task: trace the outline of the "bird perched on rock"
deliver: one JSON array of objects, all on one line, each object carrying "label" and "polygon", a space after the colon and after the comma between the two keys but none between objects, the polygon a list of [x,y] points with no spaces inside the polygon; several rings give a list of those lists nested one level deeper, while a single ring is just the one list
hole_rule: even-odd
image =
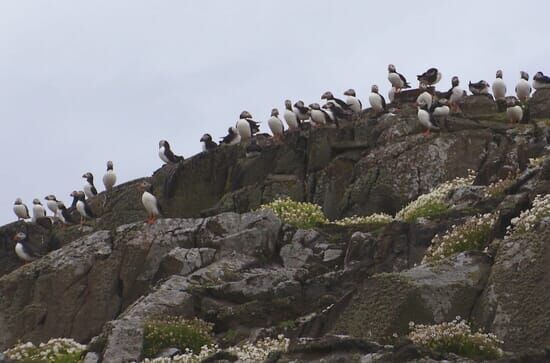
[{"label": "bird perched on rock", "polygon": [[35,198],[34,200],[33,198],[33,211],[32,222],[35,222],[40,218],[46,217],[46,212],[39,199]]},{"label": "bird perched on rock", "polygon": [[41,256],[30,247],[27,236],[24,232],[18,232],[12,239],[16,242],[15,249],[15,253],[23,262],[27,263],[33,261]]},{"label": "bird perched on rock", "polygon": [[342,110],[350,110],[350,106],[347,103],[340,99],[334,97],[334,96],[331,91],[326,91],[321,97],[321,99],[323,99],[327,100],[327,103],[330,102],[334,103],[336,106]]},{"label": "bird perched on rock", "polygon": [[451,83],[452,87],[449,90],[446,95],[449,100],[451,111],[456,112],[460,112],[460,108],[459,104],[463,99],[465,95],[465,91],[460,88],[459,83],[459,78],[453,75]]},{"label": "bird perched on rock", "polygon": [[253,135],[259,132],[259,123],[253,120],[252,119],[252,115],[246,110],[241,112],[240,117],[236,124],[236,127],[241,137],[241,141],[246,141],[250,139]]},{"label": "bird perched on rock", "polygon": [[514,97],[507,100],[507,106],[506,113],[508,118],[510,122],[514,123],[518,123],[522,121],[523,117],[523,110],[518,99]]},{"label": "bird perched on rock", "polygon": [[49,195],[44,198],[46,201],[46,205],[54,215],[55,216],[57,212],[58,209],[57,200],[55,196],[56,195]]},{"label": "bird perched on rock", "polygon": [[92,174],[93,173],[88,172],[84,174],[83,173],[82,178],[86,179],[86,183],[84,184],[83,188],[85,195],[87,198],[91,198],[98,194],[96,187],[94,185],[94,178]]},{"label": "bird perched on rock", "polygon": [[70,207],[71,209],[75,209],[79,198],[78,197],[78,193],[75,189],[74,191],[72,191],[70,195],[73,199]]},{"label": "bird perched on rock", "polygon": [[271,112],[271,116],[268,120],[268,125],[272,133],[274,138],[278,141],[282,141],[284,133],[284,126],[282,120],[277,116],[279,116],[279,112],[277,108],[273,108]]},{"label": "bird perched on rock", "polygon": [[355,90],[351,88],[344,92],[345,97],[346,96],[346,102],[353,113],[360,113],[362,110],[362,104],[360,100],[356,96]]},{"label": "bird perched on rock", "polygon": [[368,99],[371,106],[374,111],[378,114],[380,114],[386,111],[386,102],[383,96],[379,94],[379,90],[377,85],[372,85],[371,88],[371,92]]},{"label": "bird perched on rock", "polygon": [[529,81],[529,75],[526,71],[521,71],[520,74],[520,79],[517,84],[515,89],[517,98],[521,101],[524,101],[528,99],[532,90]]},{"label": "bird perched on rock", "polygon": [[261,155],[262,149],[257,143],[256,139],[254,137],[247,146],[245,150],[245,154],[247,158],[253,158],[258,156]]},{"label": "bird perched on rock", "polygon": [[492,87],[493,95],[495,99],[496,100],[500,100],[505,98],[506,94],[506,86],[503,80],[503,74],[502,70],[497,70],[495,79],[493,82]]},{"label": "bird perched on rock", "polygon": [[184,160],[184,156],[179,156],[174,154],[168,141],[164,140],[160,140],[159,143],[159,150],[158,154],[161,160],[167,164],[174,164]]},{"label": "bird perched on rock", "polygon": [[297,115],[293,110],[291,100],[285,100],[285,110],[283,116],[284,119],[287,124],[290,131],[293,131],[298,129],[300,125],[300,120]]},{"label": "bird perched on rock", "polygon": [[201,137],[200,141],[202,145],[202,151],[210,151],[216,149],[218,145],[213,140],[211,135],[207,133]]},{"label": "bird perched on rock", "polygon": [[424,84],[428,86],[434,85],[438,83],[440,80],[442,76],[441,72],[436,68],[429,68],[427,71],[420,75],[417,75],[417,78],[420,84]]},{"label": "bird perched on rock", "polygon": [[429,135],[431,130],[439,130],[439,128],[435,125],[436,121],[433,116],[433,114],[429,112],[429,108],[425,102],[420,102],[418,105],[417,115],[419,122],[426,130],[424,134],[425,136]]},{"label": "bird perched on rock", "polygon": [[23,203],[21,198],[16,198],[15,202],[14,203],[13,210],[18,219],[19,220],[23,220],[31,218],[29,214],[29,211],[26,205]]},{"label": "bird perched on rock", "polygon": [[143,181],[137,185],[137,189],[142,193],[142,198],[141,196],[142,203],[148,215],[148,219],[146,221],[147,224],[154,224],[157,218],[161,213],[161,209],[157,199],[153,193],[152,188],[152,184],[147,181]]},{"label": "bird perched on rock", "polygon": [[309,120],[310,116],[309,113],[309,109],[304,103],[301,99],[294,104],[294,108],[293,109],[300,122]]},{"label": "bird perched on rock", "polygon": [[533,86],[536,90],[550,88],[550,78],[539,71],[540,72],[537,72],[533,78]]},{"label": "bird perched on rock", "polygon": [[72,221],[71,213],[70,212],[66,207],[62,201],[57,201],[58,210],[56,216],[63,225],[70,224]]},{"label": "bird perched on rock", "polygon": [[450,113],[450,108],[448,105],[448,100],[445,98],[441,98],[439,99],[435,99],[430,110],[429,110],[437,124],[436,126],[440,127],[443,125]]},{"label": "bird perched on rock", "polygon": [[309,105],[309,106],[311,110],[310,113],[311,120],[315,128],[316,127],[317,127],[325,125],[332,122],[331,118],[326,110],[322,109],[318,103],[313,103]]},{"label": "bird perched on rock", "polygon": [[78,212],[81,216],[81,224],[83,224],[85,219],[92,219],[96,218],[96,216],[91,209],[85,197],[85,193],[83,191],[79,191],[78,193],[77,191],[77,196],[78,200],[76,204],[76,208]]},{"label": "bird perched on rock", "polygon": [[325,104],[321,107],[324,111],[328,115],[330,122],[335,124],[338,129],[339,126],[338,117],[341,117],[342,111],[341,109],[337,107],[334,103],[330,102]]},{"label": "bird perched on rock", "polygon": [[241,137],[236,127],[229,127],[228,130],[228,135],[227,135],[221,139],[220,144],[229,145],[235,145],[240,143],[241,141]]},{"label": "bird perched on rock", "polygon": [[419,89],[422,91],[417,98],[416,102],[417,104],[424,103],[426,104],[428,109],[430,109],[432,105],[433,100],[433,96],[432,95],[427,89],[427,85],[421,83]]},{"label": "bird perched on rock", "polygon": [[403,89],[410,88],[410,84],[409,84],[404,76],[396,71],[396,67],[392,64],[388,64],[388,79],[390,82],[393,88],[395,88],[395,93],[399,93]]},{"label": "bird perched on rock", "polygon": [[489,83],[484,80],[475,83],[469,82],[469,88],[470,92],[474,95],[488,95],[489,93],[489,87],[490,87]]},{"label": "bird perched on rock", "polygon": [[116,183],[117,178],[116,174],[113,169],[113,162],[108,160],[107,164],[107,168],[102,180],[106,190],[108,191],[112,189]]}]

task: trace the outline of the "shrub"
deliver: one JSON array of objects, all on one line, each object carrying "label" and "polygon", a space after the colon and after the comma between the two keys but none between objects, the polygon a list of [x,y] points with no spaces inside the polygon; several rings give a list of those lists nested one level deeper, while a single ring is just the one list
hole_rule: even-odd
[{"label": "shrub", "polygon": [[279,335],[276,339],[268,338],[252,343],[247,343],[241,346],[237,346],[228,348],[227,351],[236,355],[239,359],[239,360],[247,363],[264,362],[271,352],[280,351],[284,352],[287,351],[289,343],[289,339],[284,337],[283,335]]},{"label": "shrub", "polygon": [[399,211],[396,215],[396,219],[411,222],[419,218],[432,218],[443,214],[447,211],[449,207],[447,202],[447,198],[450,192],[460,187],[471,185],[476,175],[471,170],[467,177],[459,177],[439,185],[428,193],[420,196]]},{"label": "shrub", "polygon": [[86,350],[86,346],[82,345],[71,339],[59,338],[51,339],[46,343],[40,343],[38,347],[30,342],[24,343],[20,343],[4,352],[7,357],[18,362],[27,363],[33,362],[38,363],[79,363],[83,360],[82,356],[84,351]]},{"label": "shrub", "polygon": [[188,349],[182,354],[179,354],[171,358],[161,358],[149,359],[147,358],[142,361],[142,363],[198,363],[220,351],[217,345],[206,345],[201,347],[200,351],[196,353],[193,352]]},{"label": "shrub", "polygon": [[485,194],[484,192],[486,198],[496,198],[504,196],[505,190],[511,186],[516,180],[516,174],[511,174],[507,178],[499,180],[489,185],[485,189]]},{"label": "shrub", "polygon": [[408,337],[415,343],[424,346],[434,351],[441,353],[453,353],[465,357],[477,359],[496,359],[502,356],[502,351],[499,346],[504,343],[491,333],[485,334],[481,332],[472,332],[471,327],[463,320],[459,317],[452,321],[434,325],[416,325],[412,322],[409,323],[411,330]]},{"label": "shrub", "polygon": [[333,223],[341,226],[360,225],[367,225],[380,226],[385,225],[390,223],[394,220],[392,216],[382,213],[377,213],[367,216],[356,216],[348,217],[338,220],[334,221]]},{"label": "shrub", "polygon": [[303,202],[298,202],[294,201],[289,198],[282,198],[261,206],[260,209],[264,210],[268,209],[273,211],[284,223],[290,224],[298,228],[308,229],[320,224],[327,223],[327,220],[321,209],[321,207],[315,204]]},{"label": "shrub", "polygon": [[512,219],[511,221],[511,225],[507,227],[507,233],[505,238],[509,238],[512,234],[528,232],[533,229],[539,221],[546,217],[550,217],[550,193],[545,195],[537,195],[533,201],[533,205],[532,208],[521,212],[520,216]]},{"label": "shrub", "polygon": [[453,227],[442,236],[437,235],[433,238],[430,246],[422,262],[433,262],[463,251],[482,250],[484,244],[488,238],[496,219],[495,215],[489,213],[468,218],[465,223]]},{"label": "shrub", "polygon": [[146,357],[154,357],[163,349],[171,347],[177,348],[183,351],[188,351],[196,353],[200,352],[203,346],[208,346],[212,344],[212,324],[203,321],[199,319],[186,320],[180,317],[168,317],[151,320],[146,323],[144,329],[143,355]]}]

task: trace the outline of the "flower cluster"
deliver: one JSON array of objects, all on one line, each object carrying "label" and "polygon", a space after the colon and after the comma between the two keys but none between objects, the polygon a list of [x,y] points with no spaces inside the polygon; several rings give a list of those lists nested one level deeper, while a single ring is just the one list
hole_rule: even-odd
[{"label": "flower cluster", "polygon": [[422,195],[399,211],[396,215],[396,219],[411,222],[419,218],[428,218],[437,216],[445,213],[449,207],[446,200],[450,192],[458,188],[471,185],[475,178],[475,173],[469,170],[469,175],[466,177],[458,177],[450,181],[441,184],[426,194]]},{"label": "flower cluster", "polygon": [[4,352],[7,357],[15,361],[41,362],[46,363],[55,363],[60,362],[69,363],[73,363],[81,362],[82,353],[86,350],[86,346],[79,343],[71,339],[59,338],[51,339],[46,343],[40,343],[38,347],[30,342],[18,344],[12,348]]},{"label": "flower cluster", "polygon": [[511,186],[516,180],[516,175],[515,173],[508,176],[507,178],[501,179],[485,187],[485,191],[484,194],[485,198],[496,198],[501,197],[505,194],[505,190]]},{"label": "flower cluster", "polygon": [[211,345],[213,341],[212,336],[212,324],[203,321],[199,319],[186,320],[180,317],[166,317],[149,321],[145,324],[144,331],[143,353],[145,357],[153,357],[159,353],[162,349],[173,347],[178,348],[183,351],[197,352],[201,351],[203,347]]},{"label": "flower cluster", "polygon": [[147,358],[142,361],[142,363],[198,363],[220,351],[218,345],[203,345],[198,353],[195,353],[187,348],[183,354],[179,354],[171,358],[159,358],[151,359]]},{"label": "flower cluster", "polygon": [[537,195],[534,200],[532,208],[521,212],[520,216],[512,219],[511,221],[511,225],[507,227],[507,233],[505,237],[506,238],[515,233],[524,233],[533,229],[539,221],[546,217],[550,217],[550,194],[543,195]]},{"label": "flower cluster", "polygon": [[484,244],[487,240],[494,224],[496,220],[496,215],[489,213],[488,214],[473,216],[469,218],[462,224],[457,226],[453,225],[452,228],[443,235],[437,235],[433,238],[430,246],[422,262],[433,262],[463,251],[482,250]]},{"label": "flower cluster", "polygon": [[534,167],[534,168],[537,167],[541,166],[544,162],[549,156],[550,155],[544,155],[537,158],[529,158],[529,166]]},{"label": "flower cluster", "polygon": [[319,224],[327,223],[327,220],[320,206],[310,203],[293,201],[289,198],[282,198],[260,207],[261,211],[267,209],[271,210],[285,223],[291,224],[298,228],[302,228],[306,229],[311,228]]},{"label": "flower cluster", "polygon": [[487,359],[495,359],[501,357],[503,353],[499,346],[504,343],[491,333],[473,332],[470,326],[458,316],[455,320],[435,325],[415,325],[413,321],[409,323],[410,330],[409,338],[415,343],[441,353],[453,353],[465,357]]},{"label": "flower cluster", "polygon": [[383,213],[377,213],[367,216],[356,216],[348,217],[338,220],[334,221],[333,223],[341,226],[360,225],[383,225],[391,223],[394,219],[393,217],[387,214]]},{"label": "flower cluster", "polygon": [[289,339],[284,337],[283,335],[279,335],[276,339],[268,338],[258,341],[255,343],[248,343],[241,346],[237,346],[228,348],[227,351],[236,355],[240,361],[247,363],[263,362],[271,352],[280,351],[284,352],[287,351],[289,343]]}]

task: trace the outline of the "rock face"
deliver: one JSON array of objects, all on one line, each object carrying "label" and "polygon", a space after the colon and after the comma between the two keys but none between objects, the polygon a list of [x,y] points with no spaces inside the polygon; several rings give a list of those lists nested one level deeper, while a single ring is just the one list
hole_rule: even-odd
[{"label": "rock face", "polygon": [[[536,167],[528,166],[529,158],[550,154],[549,94],[539,90],[530,102],[531,122],[523,125],[507,125],[492,99],[480,95],[465,98],[460,116],[448,117],[439,133],[423,136],[413,107],[409,102],[418,91],[404,91],[399,100],[400,113],[373,118],[369,110],[339,129],[328,128],[289,133],[281,145],[264,136],[258,136],[264,151],[258,158],[246,159],[242,146],[225,147],[187,159],[180,164],[163,166],[150,177],[165,213],[153,226],[144,224],[145,215],[133,180],[89,201],[100,218],[86,226],[60,227],[18,222],[0,228],[0,352],[19,340],[39,343],[53,337],[70,337],[91,345],[86,361],[123,362],[141,359],[145,322],[157,316],[198,317],[214,324],[215,341],[228,345],[282,333],[293,340],[287,353],[272,356],[270,362],[359,361],[412,361],[426,357],[427,361],[469,361],[458,357],[427,351],[405,339],[409,321],[429,324],[450,321],[458,315],[504,339],[504,349],[513,352],[531,351],[528,359],[543,361],[548,355],[543,349],[550,344],[550,288],[549,271],[550,221],[547,216],[530,232],[502,240],[513,218],[531,205],[536,195],[550,192],[550,158]],[[444,215],[408,223],[396,220],[385,225],[324,225],[305,231],[286,224],[269,211],[255,211],[262,204],[283,196],[319,204],[329,219],[383,212],[392,214],[442,182],[468,174],[468,168],[477,172],[476,185],[458,189],[448,196],[453,205]],[[498,221],[480,251],[461,252],[435,264],[420,264],[433,237],[464,221],[467,216],[494,211]],[[24,266],[15,256],[12,237],[19,231],[26,231],[32,245],[46,256]],[[489,195],[484,185],[515,174],[514,182]],[[403,339],[392,346],[382,344],[395,333]]]}]

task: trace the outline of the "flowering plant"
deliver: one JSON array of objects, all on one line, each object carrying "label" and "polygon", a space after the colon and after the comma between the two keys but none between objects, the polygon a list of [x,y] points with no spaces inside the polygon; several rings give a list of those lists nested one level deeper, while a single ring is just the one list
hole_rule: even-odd
[{"label": "flowering plant", "polygon": [[383,225],[391,223],[394,219],[393,217],[387,214],[383,213],[377,213],[367,216],[358,216],[346,217],[342,219],[334,221],[333,223],[341,226],[360,225]]},{"label": "flowering plant", "polygon": [[320,206],[311,203],[303,202],[297,202],[287,197],[278,199],[270,203],[261,206],[260,210],[271,210],[285,223],[291,224],[298,228],[308,229],[320,224],[326,223],[328,222]]},{"label": "flowering plant", "polygon": [[550,217],[550,193],[545,195],[537,195],[533,201],[532,208],[521,212],[519,216],[511,220],[511,224],[507,228],[507,233],[505,237],[506,238],[515,233],[524,233],[533,229],[539,221],[546,217]]},{"label": "flowering plant", "polygon": [[72,339],[58,338],[51,339],[46,343],[40,343],[38,347],[30,342],[18,344],[12,348],[5,351],[4,354],[9,358],[15,361],[45,363],[78,363],[82,361],[82,353],[86,350],[86,346],[82,345]]}]

